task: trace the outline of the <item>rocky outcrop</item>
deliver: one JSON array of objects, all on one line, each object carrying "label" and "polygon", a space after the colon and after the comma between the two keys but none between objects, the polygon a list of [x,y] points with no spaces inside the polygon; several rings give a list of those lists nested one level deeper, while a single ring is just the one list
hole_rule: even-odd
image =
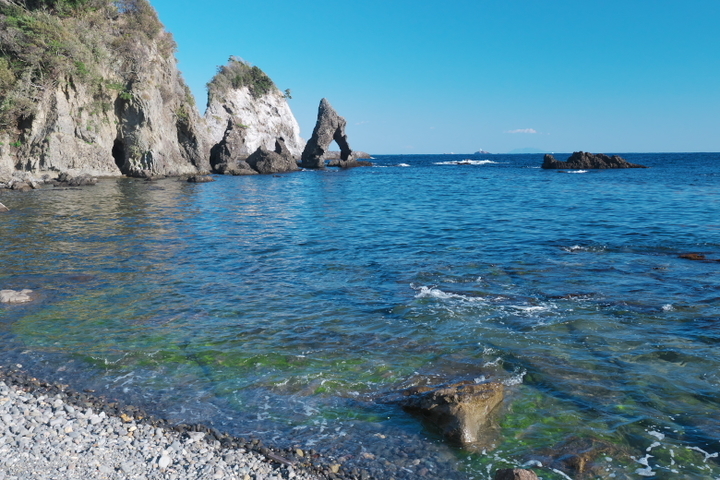
[{"label": "rocky outcrop", "polygon": [[56,186],[65,186],[72,187],[97,185],[98,179],[87,174],[82,174],[75,176],[69,174],[65,172],[66,173],[61,173],[58,177],[53,183]]},{"label": "rocky outcrop", "polygon": [[8,304],[26,303],[32,301],[30,294],[34,291],[28,289],[24,289],[20,291],[10,290],[0,290],[0,303],[10,303]]},{"label": "rocky outcrop", "polygon": [[606,169],[629,168],[648,168],[642,165],[634,164],[628,162],[620,156],[615,155],[611,157],[603,154],[593,154],[586,152],[581,151],[573,153],[565,162],[556,160],[553,155],[545,154],[542,169]]},{"label": "rocky outcrop", "polygon": [[323,98],[320,103],[318,113],[318,118],[311,138],[307,143],[301,157],[301,167],[310,169],[325,168],[325,156],[332,141],[334,140],[340,148],[340,161],[345,162],[349,166],[355,160],[352,149],[350,148],[345,131],[346,124],[346,120],[337,114],[327,99]]},{"label": "rocky outcrop", "polygon": [[187,178],[187,182],[192,183],[207,183],[215,181],[215,180],[212,176],[208,175],[194,175]]},{"label": "rocky outcrop", "polygon": [[447,438],[466,447],[471,447],[485,443],[489,435],[490,414],[492,410],[500,404],[504,396],[504,385],[497,382],[478,384],[470,382],[462,382],[454,384],[432,387],[413,387],[402,392],[402,396],[396,402],[406,410],[418,414],[438,427]]},{"label": "rocky outcrop", "polygon": [[[12,73],[20,79],[6,95],[22,107],[3,114],[0,136],[0,179],[28,171],[38,176],[48,172],[105,176],[137,176],[190,174],[209,169],[209,145],[192,97],[178,70],[173,53],[175,45],[171,35],[164,30],[151,6],[144,0],[136,0],[131,6],[119,8],[119,2],[95,2],[92,7],[79,7],[61,21],[54,18],[52,10],[45,12],[28,7],[23,15],[48,26],[23,42],[50,42],[54,35],[60,35],[63,43],[57,56],[50,55],[35,68],[42,69],[50,61],[54,66],[34,82],[27,82],[18,75],[33,75],[32,71]],[[12,42],[24,33],[11,25],[2,26],[9,29],[0,46],[22,60],[27,53],[20,42]],[[15,12],[24,7],[2,6]]]},{"label": "rocky outcrop", "polygon": [[280,92],[274,84],[259,68],[251,66],[235,57],[231,57],[228,64],[220,68],[218,73],[209,84],[207,109],[205,115],[209,139],[213,145],[223,145],[218,148],[213,148],[210,161],[213,166],[225,163],[229,165],[240,160],[244,160],[261,147],[272,152],[276,138],[283,138],[291,155],[298,160],[305,145],[304,141],[300,136],[300,129],[287,101],[288,95]]},{"label": "rocky outcrop", "polygon": [[261,174],[269,174],[289,172],[298,170],[297,163],[287,148],[283,139],[279,138],[276,142],[274,151],[269,151],[261,146],[246,160],[247,164],[254,170]]}]

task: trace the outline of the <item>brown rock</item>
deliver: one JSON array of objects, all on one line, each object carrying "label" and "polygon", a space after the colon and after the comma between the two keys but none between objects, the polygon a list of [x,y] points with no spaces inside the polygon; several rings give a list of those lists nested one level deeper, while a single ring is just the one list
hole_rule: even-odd
[{"label": "brown rock", "polygon": [[501,403],[504,395],[504,388],[503,384],[496,382],[477,384],[470,382],[463,382],[455,384],[433,387],[413,387],[402,392],[404,397],[398,401],[405,410],[419,414],[437,426],[447,438],[466,447],[470,447],[487,439],[489,427],[490,412]]},{"label": "brown rock", "polygon": [[496,471],[494,478],[494,480],[538,480],[538,476],[531,470],[521,469],[515,468],[517,469],[501,469]]},{"label": "brown rock", "polygon": [[706,259],[705,255],[700,254],[696,253],[687,253],[685,254],[680,254],[679,257],[680,258],[691,260],[697,260],[695,261],[702,260],[706,260]]}]

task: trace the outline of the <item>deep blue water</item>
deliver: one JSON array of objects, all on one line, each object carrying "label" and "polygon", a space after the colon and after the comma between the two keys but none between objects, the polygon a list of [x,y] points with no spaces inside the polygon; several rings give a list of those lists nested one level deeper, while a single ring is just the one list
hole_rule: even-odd
[{"label": "deep blue water", "polygon": [[[44,189],[24,194],[0,190],[0,201],[12,209],[0,217],[0,288],[33,288],[37,301],[24,306],[0,306],[1,362],[20,362],[45,376],[138,403],[176,421],[204,421],[240,435],[255,434],[279,444],[310,446],[353,462],[377,462],[391,478],[414,478],[423,467],[437,478],[490,478],[494,468],[540,462],[544,478],[564,478],[559,470],[578,478],[719,478],[720,424],[719,405],[720,262],[686,260],[678,255],[696,252],[720,260],[720,154],[624,154],[625,159],[651,168],[563,173],[539,169],[543,155],[432,155],[376,156],[377,167],[348,170],[306,171],[277,176],[220,177],[208,184],[111,178],[86,189]],[[469,453],[450,446],[414,417],[374,399],[409,385],[486,378],[506,382],[509,392],[497,417],[499,432],[490,442],[494,447]],[[582,475],[553,458],[587,449],[592,466]],[[408,452],[424,459],[418,466],[402,455]]]}]

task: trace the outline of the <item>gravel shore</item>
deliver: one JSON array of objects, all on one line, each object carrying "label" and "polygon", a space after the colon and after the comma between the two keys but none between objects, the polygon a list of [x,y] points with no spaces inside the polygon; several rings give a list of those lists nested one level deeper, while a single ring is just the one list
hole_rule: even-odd
[{"label": "gravel shore", "polygon": [[169,425],[164,420],[150,417],[130,406],[121,406],[84,393],[72,391],[60,385],[46,384],[20,372],[0,368],[0,480],[131,479],[222,479],[226,480],[285,479],[309,480],[314,479],[367,478],[366,472],[343,472],[338,464],[311,451],[305,452],[300,449],[282,451],[266,447],[260,441],[234,438],[202,425]]}]

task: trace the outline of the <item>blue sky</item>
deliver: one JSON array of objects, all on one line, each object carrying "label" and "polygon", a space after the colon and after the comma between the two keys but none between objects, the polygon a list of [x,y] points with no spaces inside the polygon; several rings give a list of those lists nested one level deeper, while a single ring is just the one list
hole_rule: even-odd
[{"label": "blue sky", "polygon": [[306,139],[312,132],[320,99],[326,97],[347,122],[351,147],[373,153],[469,153],[482,149],[498,154],[525,147],[560,152],[580,150],[600,152],[720,151],[720,0],[609,0],[450,0],[446,2],[419,0],[353,0],[335,1],[241,0],[227,1],[150,0],[178,44],[179,65],[202,110],[206,102],[205,84],[232,54],[262,68],[282,90],[290,87],[294,98],[289,102]]}]

